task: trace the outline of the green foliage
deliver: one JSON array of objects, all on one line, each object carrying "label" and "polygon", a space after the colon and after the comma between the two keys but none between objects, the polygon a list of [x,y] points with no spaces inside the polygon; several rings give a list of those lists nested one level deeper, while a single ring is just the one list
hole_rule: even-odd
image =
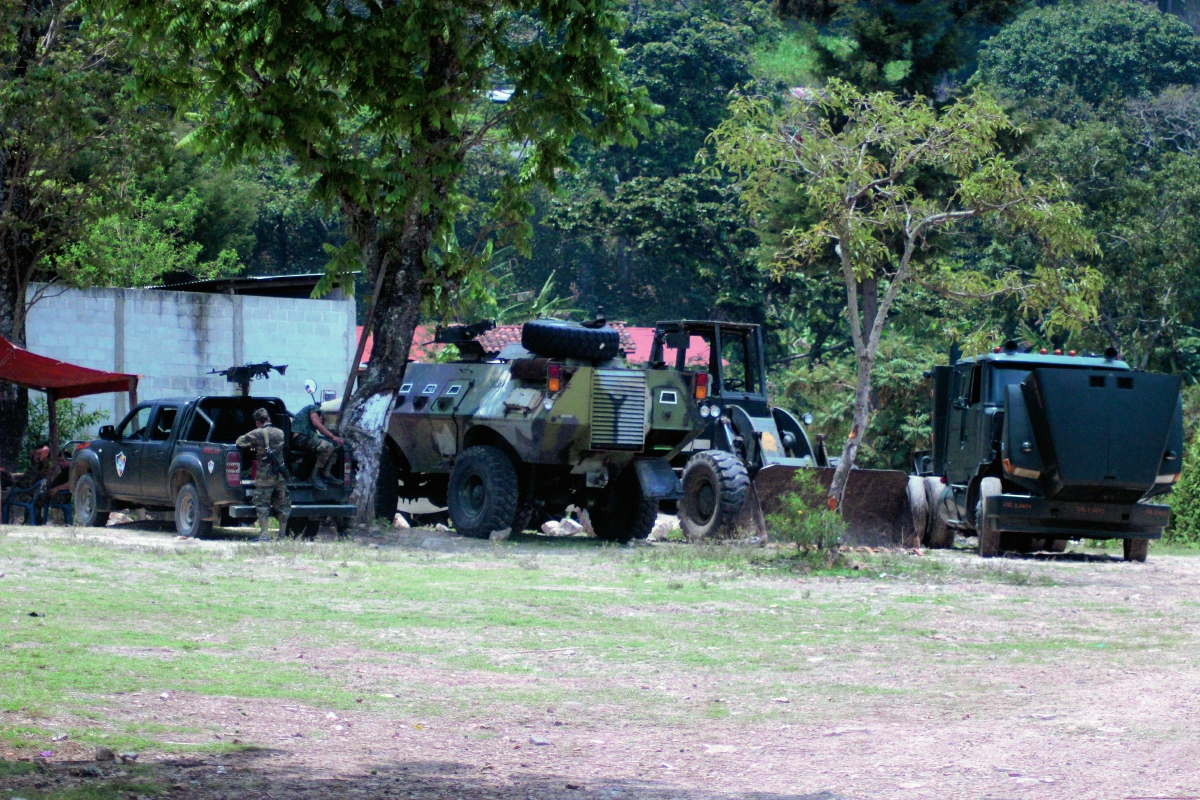
[{"label": "green foliage", "polygon": [[913,3],[902,0],[829,0],[819,3],[809,2],[796,9],[800,17],[821,25],[828,19],[827,35],[812,37],[812,45],[821,77],[842,79],[864,90],[890,90],[909,96],[947,93],[962,70],[972,67],[979,42],[992,33],[1024,5],[1023,0],[970,0],[961,3],[950,0],[922,0]]},{"label": "green foliage", "polygon": [[[830,494],[839,500],[870,419],[871,375],[885,324],[902,286],[917,281],[952,295],[1019,295],[1022,311],[1040,311],[1043,330],[1076,329],[1093,317],[1099,282],[1093,271],[1068,261],[1077,253],[1095,251],[1093,236],[1079,225],[1080,209],[1058,199],[1065,190],[1058,181],[1027,181],[1000,151],[1000,139],[1014,131],[1011,123],[992,98],[979,91],[939,112],[920,97],[906,102],[887,92],[864,93],[836,79],[823,90],[780,103],[772,97],[738,96],[731,101],[729,118],[709,137],[717,163],[742,177],[742,197],[751,211],[764,217],[783,192],[799,187],[809,212],[787,231],[772,270],[775,275],[837,263],[846,289],[846,311],[856,363],[853,422]],[[968,221],[985,216],[995,218],[1010,228],[1034,233],[1046,258],[1027,276],[1008,271],[995,277],[945,259],[922,259],[931,239]]]},{"label": "green foliage", "polygon": [[826,492],[813,470],[798,470],[795,475],[793,490],[779,496],[780,510],[765,516],[768,530],[774,539],[796,545],[799,551],[823,560],[828,560],[841,542],[846,533],[846,524],[839,513],[830,510],[826,502]]},{"label": "green foliage", "polygon": [[752,51],[754,62],[754,71],[761,78],[772,81],[776,81],[790,87],[802,86],[811,82],[817,67],[817,60],[811,43],[812,33],[806,29],[801,31],[788,31],[773,41],[769,40],[762,42]]},{"label": "green foliage", "polygon": [[1163,536],[1163,541],[1167,543],[1200,546],[1200,439],[1194,439],[1185,448],[1184,463],[1181,477],[1169,498],[1171,509],[1171,522]]},{"label": "green foliage", "polygon": [[1092,105],[1156,93],[1171,85],[1196,83],[1200,78],[1200,41],[1185,22],[1157,10],[1155,6],[1124,0],[1084,0],[1032,8],[986,43],[981,52],[977,80],[1002,89],[1022,100],[1041,100],[1051,112],[1069,106],[1066,100],[1072,96]]},{"label": "green foliage", "polygon": [[[70,440],[87,437],[102,422],[108,418],[107,412],[102,410],[87,411],[85,404],[66,399],[57,401],[56,406],[60,447]],[[29,422],[25,432],[19,465],[19,469],[29,469],[29,453],[49,440],[49,420],[46,400],[43,395],[31,400],[29,406]]]},{"label": "green foliage", "polygon": [[[884,336],[871,374],[870,419],[856,461],[863,468],[909,470],[914,451],[929,448],[931,435],[930,408],[932,386],[923,373],[940,360],[938,352],[928,344],[918,343],[904,333],[897,331]],[[799,413],[811,412],[815,419],[809,431],[825,434],[831,446],[846,439],[853,426],[856,369],[852,356],[844,355],[812,363],[796,362],[771,376],[774,401]]]},{"label": "green foliage", "polygon": [[26,289],[33,280],[54,280],[55,256],[96,217],[104,214],[103,200],[132,173],[141,147],[158,144],[156,119],[150,111],[133,107],[124,91],[123,32],[99,20],[83,17],[77,5],[66,0],[47,0],[43,2],[5,3],[0,11],[0,152],[4,152],[4,167],[0,175],[0,241],[0,334],[23,343]]},{"label": "green foliage", "polygon": [[56,269],[66,284],[83,288],[97,286],[144,287],[159,283],[165,275],[174,272],[187,272],[203,279],[233,274],[241,270],[237,252],[231,249],[221,250],[213,261],[200,261],[205,245],[191,240],[195,233],[197,220],[204,211],[203,201],[195,190],[188,190],[178,202],[160,200],[140,194],[129,199],[118,213],[101,217],[91,224],[79,239],[67,246],[56,261]]}]

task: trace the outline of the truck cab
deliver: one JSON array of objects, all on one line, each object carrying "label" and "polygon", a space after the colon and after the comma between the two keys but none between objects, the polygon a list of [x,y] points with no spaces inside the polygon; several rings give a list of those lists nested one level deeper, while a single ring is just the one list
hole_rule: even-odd
[{"label": "truck cab", "polygon": [[933,479],[929,495],[935,518],[930,536],[935,542],[957,530],[981,535],[980,552],[990,556],[1001,550],[1059,549],[1071,538],[1117,538],[1125,540],[1135,560],[1144,560],[1145,542],[1159,537],[1169,517],[1167,508],[1147,501],[1170,491],[1181,470],[1183,427],[1179,377],[1135,372],[1111,350],[1103,356],[1026,351],[1010,341],[990,353],[933,368],[933,451],[920,461],[917,470]]}]

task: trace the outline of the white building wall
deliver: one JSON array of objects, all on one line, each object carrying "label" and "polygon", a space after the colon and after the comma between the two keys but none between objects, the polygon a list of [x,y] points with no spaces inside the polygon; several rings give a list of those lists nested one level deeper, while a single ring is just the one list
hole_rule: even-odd
[{"label": "white building wall", "polygon": [[[263,361],[288,365],[286,377],[272,371],[270,379],[253,381],[251,394],[281,397],[292,411],[311,401],[302,388],[306,379],[313,379],[320,389],[335,389],[341,395],[356,346],[354,298],[317,300],[132,289],[69,290],[41,299],[31,308],[27,322],[27,347],[31,352],[92,368],[140,375],[139,400],[207,394],[237,394],[237,387],[220,376],[207,374],[210,370]],[[118,423],[129,410],[126,393],[78,398],[89,408],[106,411],[106,423]],[[30,286],[30,299],[40,287]]]}]

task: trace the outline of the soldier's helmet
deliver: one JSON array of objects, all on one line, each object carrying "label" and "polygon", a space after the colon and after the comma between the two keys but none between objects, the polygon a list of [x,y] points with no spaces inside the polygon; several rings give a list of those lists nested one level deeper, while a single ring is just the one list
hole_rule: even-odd
[{"label": "soldier's helmet", "polygon": [[257,421],[267,423],[271,421],[270,414],[265,408],[259,408],[253,412],[253,418]]}]

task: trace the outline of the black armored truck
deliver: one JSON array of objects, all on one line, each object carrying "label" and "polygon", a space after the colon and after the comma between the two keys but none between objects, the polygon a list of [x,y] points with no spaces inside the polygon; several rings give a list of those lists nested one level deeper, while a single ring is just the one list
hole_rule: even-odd
[{"label": "black armored truck", "polygon": [[[80,444],[74,451],[70,475],[76,524],[83,526],[105,526],[112,510],[135,508],[173,511],[176,528],[181,535],[193,537],[207,535],[215,524],[255,519],[257,513],[251,502],[255,464],[253,451],[236,447],[236,438],[255,427],[252,415],[256,408],[265,408],[289,441],[291,416],[279,398],[240,396],[206,396],[198,398],[164,399],[138,404],[117,426],[103,425],[98,439]],[[314,536],[324,518],[331,516],[341,529],[353,518],[357,507],[347,504],[351,469],[344,455],[333,471],[341,480],[320,490],[301,478],[311,472],[313,456],[290,451],[284,454],[292,477],[288,482],[293,504],[288,533]]]},{"label": "black armored truck", "polygon": [[1028,350],[1011,341],[989,353],[933,369],[933,452],[917,455],[917,472],[925,478],[930,514],[923,541],[934,548],[952,545],[955,532],[978,535],[980,556],[993,556],[1003,551],[1063,550],[1069,539],[1123,539],[1125,560],[1145,561],[1149,540],[1158,539],[1169,520],[1169,506],[1150,501],[1169,492],[1182,471],[1183,421],[1179,377],[1134,371],[1110,348],[1103,356]]}]

